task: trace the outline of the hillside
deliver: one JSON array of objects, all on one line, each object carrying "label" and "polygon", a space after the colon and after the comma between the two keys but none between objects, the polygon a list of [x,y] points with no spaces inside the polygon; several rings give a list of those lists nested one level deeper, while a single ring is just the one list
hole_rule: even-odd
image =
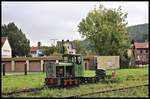
[{"label": "hillside", "polygon": [[[149,40],[149,29],[148,31],[149,27],[148,29],[149,25],[150,24],[138,24],[140,25],[136,25],[127,27],[127,31],[128,31],[132,39],[133,39],[137,42],[145,42],[145,40]],[[88,42],[87,44],[86,40],[82,40],[84,41],[81,41],[83,45],[86,49],[89,49]]]},{"label": "hillside", "polygon": [[136,25],[127,27],[127,30],[131,36],[131,38],[135,40],[137,42],[145,42],[145,40],[148,40],[149,35],[148,30],[149,32],[148,28],[149,30],[148,26],[149,28],[149,24],[138,24],[140,25]]}]

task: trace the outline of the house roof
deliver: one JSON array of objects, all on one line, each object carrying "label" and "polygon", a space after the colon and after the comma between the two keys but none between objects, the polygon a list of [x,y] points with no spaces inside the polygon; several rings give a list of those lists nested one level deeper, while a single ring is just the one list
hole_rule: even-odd
[{"label": "house roof", "polygon": [[36,51],[36,50],[45,48],[47,46],[43,46],[37,47],[39,46],[36,47],[32,46],[31,48],[30,46],[30,51]]},{"label": "house roof", "polygon": [[1,37],[1,49],[4,44],[7,38],[8,37]]},{"label": "house roof", "polygon": [[39,48],[37,47],[32,46],[31,48],[30,46],[30,51],[35,51]]},{"label": "house roof", "polygon": [[[10,44],[8,38],[9,37],[1,37],[1,48],[2,48],[6,40],[8,40],[9,46]],[[11,46],[10,45],[10,47],[11,47]]]},{"label": "house roof", "polygon": [[149,47],[148,43],[135,43],[135,48],[149,48]]},{"label": "house roof", "polygon": [[72,48],[75,49],[77,48],[75,42],[71,42]]}]

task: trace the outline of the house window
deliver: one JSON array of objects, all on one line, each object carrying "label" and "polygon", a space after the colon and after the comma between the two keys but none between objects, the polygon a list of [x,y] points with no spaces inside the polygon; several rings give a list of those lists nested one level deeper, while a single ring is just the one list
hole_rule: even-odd
[{"label": "house window", "polygon": [[10,52],[10,50],[3,50],[6,52]]},{"label": "house window", "polygon": [[148,53],[148,50],[146,48],[146,53]]},{"label": "house window", "polygon": [[142,53],[142,50],[139,51]]},{"label": "house window", "polygon": [[68,48],[69,50],[69,45]]},{"label": "house window", "polygon": [[146,58],[148,58],[148,55],[146,55]]},{"label": "house window", "polygon": [[67,49],[67,46],[65,46],[65,49]]}]

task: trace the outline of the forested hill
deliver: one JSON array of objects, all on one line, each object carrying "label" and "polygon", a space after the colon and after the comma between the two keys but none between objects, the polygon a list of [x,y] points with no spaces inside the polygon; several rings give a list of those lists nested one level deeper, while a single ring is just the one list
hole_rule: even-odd
[{"label": "forested hill", "polygon": [[[140,25],[136,25],[127,27],[127,30],[131,36],[131,38],[135,40],[137,42],[145,42],[145,40],[148,40],[149,42],[149,27],[148,29],[149,25],[150,24],[138,24]],[[84,41],[81,41],[83,45],[86,49],[89,49],[88,41],[87,43],[86,40],[82,40]]]},{"label": "forested hill", "polygon": [[145,42],[145,40],[148,40],[149,36],[149,27],[148,29],[149,25],[150,24],[145,23],[147,24],[141,24],[127,27],[127,30],[131,36],[131,38],[135,40],[137,42]]}]

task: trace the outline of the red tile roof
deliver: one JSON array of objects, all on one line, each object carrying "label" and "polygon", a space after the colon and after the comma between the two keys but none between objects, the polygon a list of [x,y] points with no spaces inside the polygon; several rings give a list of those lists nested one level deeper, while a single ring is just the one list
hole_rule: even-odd
[{"label": "red tile roof", "polygon": [[1,37],[1,49],[4,44],[6,40],[7,39],[9,38],[7,37]]},{"label": "red tile roof", "polygon": [[148,43],[135,43],[135,48],[149,48],[149,47]]},{"label": "red tile roof", "polygon": [[30,49],[30,51],[35,51],[39,48],[37,47],[35,47],[33,45]]}]

